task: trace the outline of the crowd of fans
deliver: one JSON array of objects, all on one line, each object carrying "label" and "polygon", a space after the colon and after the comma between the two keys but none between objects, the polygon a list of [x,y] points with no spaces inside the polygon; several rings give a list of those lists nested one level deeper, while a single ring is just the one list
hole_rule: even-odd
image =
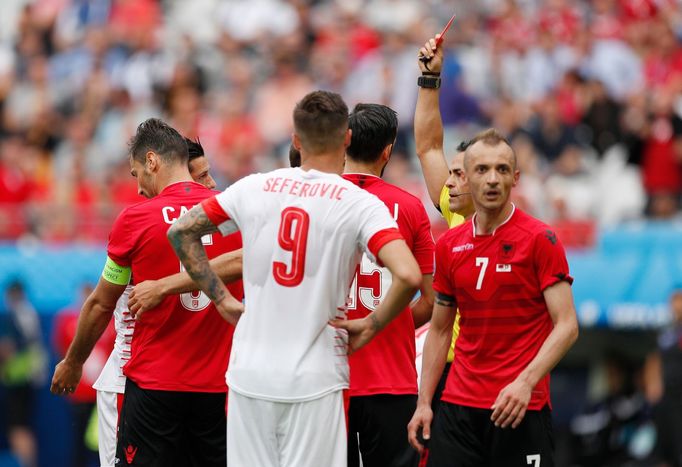
[{"label": "crowd of fans", "polygon": [[3,0],[0,27],[0,238],[36,237],[47,241],[102,241],[121,206],[140,200],[126,158],[126,142],[138,123],[148,116],[161,116],[185,135],[200,139],[210,159],[220,188],[250,173],[287,165],[292,108],[304,94],[317,88],[340,92],[348,103],[373,102],[386,104],[398,111],[401,127],[387,177],[411,191],[424,192],[413,149],[412,122],[416,97],[417,49],[455,13],[459,16],[444,41],[446,56],[441,101],[448,152],[477,130],[493,125],[511,138],[523,175],[516,191],[517,204],[544,220],[557,224],[601,226],[639,218],[673,219],[680,216],[682,181],[682,9],[678,0],[487,0],[478,2],[398,0],[122,0]]}]

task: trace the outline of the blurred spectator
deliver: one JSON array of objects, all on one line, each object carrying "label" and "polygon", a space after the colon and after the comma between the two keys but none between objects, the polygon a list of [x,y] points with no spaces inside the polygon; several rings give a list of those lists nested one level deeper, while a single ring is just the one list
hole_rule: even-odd
[{"label": "blurred spectator", "polygon": [[531,126],[530,133],[537,150],[543,159],[551,164],[561,157],[566,151],[577,145],[577,141],[574,129],[563,122],[560,116],[558,102],[554,99],[548,97],[538,104],[538,113],[534,121]]},{"label": "blurred spectator", "polygon": [[535,217],[546,219],[549,218],[550,207],[547,202],[547,194],[545,190],[544,173],[547,169],[546,163],[544,167],[528,134],[524,132],[518,132],[510,141],[516,155],[517,161],[517,166],[520,171],[521,175],[516,187],[512,192],[513,200],[517,206]]},{"label": "blurred spectator", "polygon": [[266,82],[256,90],[254,105],[254,116],[259,132],[266,141],[276,147],[284,144],[288,147],[293,127],[291,113],[296,103],[306,94],[312,90],[312,82],[300,69],[294,52],[286,50],[277,50],[273,58],[273,72]]},{"label": "blurred spectator", "polygon": [[[94,347],[92,352],[84,364],[82,377],[74,392],[68,396],[71,407],[74,428],[73,433],[73,453],[71,466],[76,467],[86,467],[98,459],[97,454],[86,446],[85,435],[89,420],[96,406],[96,392],[92,387],[102,370],[114,345],[115,333],[112,320],[110,325]],[[58,359],[63,358],[75,335],[82,304],[94,288],[89,284],[84,284],[79,292],[79,298],[76,303],[59,311],[56,316],[52,332],[52,342]]]},{"label": "blurred spectator", "polygon": [[606,396],[583,412],[574,417],[570,424],[573,437],[573,465],[585,467],[653,466],[652,458],[656,435],[651,424],[650,409],[638,383],[638,371],[636,363],[620,355],[615,354],[607,356],[602,369],[606,382]]},{"label": "blurred spectator", "polygon": [[587,138],[590,145],[597,151],[597,155],[601,157],[608,149],[622,140],[622,135],[620,117],[622,113],[622,106],[615,100],[609,96],[603,83],[597,80],[593,80],[587,83],[586,104],[586,111],[582,118],[582,123],[586,128],[588,132]]},{"label": "blurred spectator", "polygon": [[33,467],[37,466],[37,446],[32,426],[33,410],[36,405],[36,389],[45,382],[46,356],[38,314],[26,297],[24,287],[20,281],[10,283],[5,292],[5,307],[9,314],[3,317],[5,321],[0,329],[0,383],[5,387],[7,396],[4,411],[6,415],[8,439],[11,451],[21,462],[23,466]]},{"label": "blurred spectator", "polygon": [[658,350],[649,355],[645,365],[645,382],[646,396],[650,403],[655,404],[655,419],[658,436],[657,449],[661,460],[671,467],[682,467],[682,285],[674,288],[670,296],[669,302],[672,321],[670,326],[660,332],[658,340]]},{"label": "blurred spectator", "polygon": [[631,160],[639,164],[641,168],[643,182],[648,198],[647,213],[653,218],[671,218],[679,211],[679,198],[682,193],[682,119],[673,110],[672,96],[660,90],[652,95],[650,103],[642,99],[632,102],[628,124],[632,134]]}]

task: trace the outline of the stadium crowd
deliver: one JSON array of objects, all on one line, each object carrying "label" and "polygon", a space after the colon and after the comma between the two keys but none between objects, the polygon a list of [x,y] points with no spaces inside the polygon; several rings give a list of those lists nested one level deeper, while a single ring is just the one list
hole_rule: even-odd
[{"label": "stadium crowd", "polygon": [[162,116],[184,135],[201,138],[221,188],[250,173],[285,166],[291,131],[290,110],[301,97],[315,88],[339,92],[351,106],[358,102],[380,102],[397,110],[401,126],[395,151],[399,156],[387,174],[389,180],[415,193],[425,193],[414,154],[412,120],[417,96],[414,47],[444,24],[453,11],[459,16],[446,39],[441,104],[449,153],[461,139],[491,125],[512,138],[523,172],[515,202],[532,214],[555,225],[570,224],[578,237],[564,234],[567,245],[588,243],[591,228],[643,217],[679,218],[682,186],[682,10],[677,0],[489,0],[477,2],[394,0],[313,1],[251,0],[185,2],[178,0],[4,0],[0,24],[0,238],[13,239],[29,236],[49,241],[77,240],[102,241],[119,207],[139,200],[128,172],[125,143],[138,123],[148,116]]}]

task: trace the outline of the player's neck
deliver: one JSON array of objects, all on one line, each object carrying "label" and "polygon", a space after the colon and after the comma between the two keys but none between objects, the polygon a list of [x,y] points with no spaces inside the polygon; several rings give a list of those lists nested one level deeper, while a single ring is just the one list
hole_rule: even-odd
[{"label": "player's neck", "polygon": [[514,206],[511,202],[507,202],[504,206],[499,209],[493,210],[488,210],[481,208],[477,209],[473,218],[476,235],[488,235],[493,233],[497,228],[508,220],[514,210]]},{"label": "player's neck", "polygon": [[320,171],[321,172],[340,174],[343,172],[344,160],[338,153],[325,153],[309,155],[302,153],[301,156],[301,169],[306,171],[311,169]]},{"label": "player's neck", "polygon": [[179,168],[169,168],[167,172],[163,174],[159,174],[157,180],[159,191],[158,189],[159,194],[164,189],[169,186],[176,183],[180,182],[193,181],[187,169],[178,167]]},{"label": "player's neck", "polygon": [[378,164],[374,164],[364,163],[352,160],[347,155],[343,173],[348,174],[356,173],[357,174],[366,174],[373,175],[377,177],[381,177],[381,173],[382,171]]}]

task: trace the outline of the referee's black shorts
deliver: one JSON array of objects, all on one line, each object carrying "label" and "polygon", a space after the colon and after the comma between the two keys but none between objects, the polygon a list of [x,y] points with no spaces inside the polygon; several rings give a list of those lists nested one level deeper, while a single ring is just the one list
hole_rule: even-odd
[{"label": "referee's black shorts", "polygon": [[[419,460],[418,452],[409,445],[407,438],[407,426],[416,408],[417,395],[399,395],[382,394],[367,396],[351,396],[348,417],[349,421],[348,458],[348,467],[355,467],[361,465],[365,467],[417,467]],[[362,465],[358,458],[362,455]]]},{"label": "referee's black shorts", "polygon": [[119,420],[116,454],[118,460],[116,466],[191,467],[226,467],[226,393],[207,393],[149,390],[141,388],[128,378],[126,383],[124,400]]},{"label": "referee's black shorts", "polygon": [[490,418],[493,410],[461,406],[442,401],[433,426],[429,448],[428,467],[479,467],[483,466],[496,467],[554,467],[554,445],[550,409],[546,406],[541,410],[527,411],[521,424],[516,429],[495,427]]}]

